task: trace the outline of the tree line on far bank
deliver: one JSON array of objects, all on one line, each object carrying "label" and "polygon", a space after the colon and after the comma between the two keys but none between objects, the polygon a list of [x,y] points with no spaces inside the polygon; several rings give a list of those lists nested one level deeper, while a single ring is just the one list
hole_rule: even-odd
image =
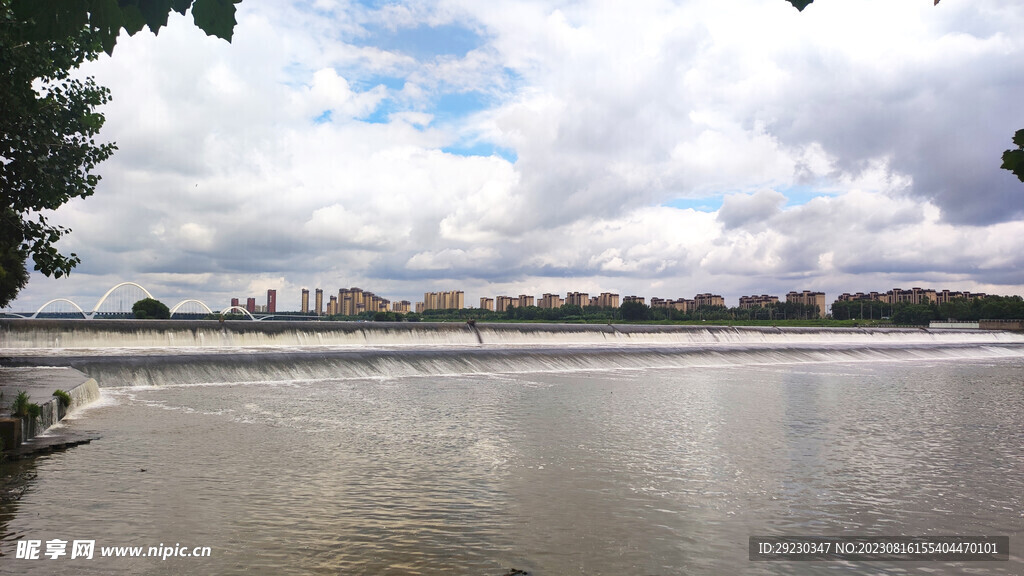
[{"label": "tree line on far bank", "polygon": [[865,300],[833,303],[831,317],[837,320],[888,320],[896,324],[926,325],[933,320],[977,321],[982,320],[1024,319],[1024,299],[1019,296],[989,296],[985,298],[970,299],[956,298],[949,302],[940,304],[927,302],[921,304],[899,303],[894,305],[882,302]]}]

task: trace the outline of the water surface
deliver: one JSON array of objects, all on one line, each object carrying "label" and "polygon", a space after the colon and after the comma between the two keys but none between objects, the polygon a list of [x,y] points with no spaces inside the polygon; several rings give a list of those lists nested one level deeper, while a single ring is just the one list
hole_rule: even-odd
[{"label": "water surface", "polygon": [[[527,373],[438,375],[104,388],[104,401],[66,426],[103,435],[100,441],[20,466],[38,475],[18,504],[0,506],[0,573],[39,574],[504,574],[513,566],[539,576],[578,574],[850,574],[1024,573],[1020,554],[1000,563],[754,563],[746,557],[750,535],[1008,535],[1015,551],[1024,532],[1024,393],[1021,358],[636,369],[533,371]],[[98,546],[210,545],[210,558],[15,560],[15,541],[94,538]]]}]

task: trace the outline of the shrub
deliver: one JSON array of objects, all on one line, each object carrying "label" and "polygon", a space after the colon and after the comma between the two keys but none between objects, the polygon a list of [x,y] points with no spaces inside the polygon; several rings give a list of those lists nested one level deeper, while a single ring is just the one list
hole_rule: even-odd
[{"label": "shrub", "polygon": [[53,397],[58,398],[62,407],[67,408],[70,406],[72,400],[69,393],[60,389],[58,389],[53,392]]},{"label": "shrub", "polygon": [[19,391],[14,401],[11,406],[12,415],[18,417],[24,417],[28,416],[29,405],[30,405],[28,392],[23,391]]},{"label": "shrub", "polygon": [[41,409],[39,405],[35,403],[29,403],[27,406],[27,416],[32,419],[36,418],[41,414]]}]

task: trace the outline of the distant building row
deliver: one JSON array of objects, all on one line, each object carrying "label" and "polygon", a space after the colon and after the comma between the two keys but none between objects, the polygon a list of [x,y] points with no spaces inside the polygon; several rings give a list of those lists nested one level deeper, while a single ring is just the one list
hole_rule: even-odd
[{"label": "distant building row", "polygon": [[[461,309],[465,307],[464,291],[426,292],[422,302],[412,303],[406,300],[393,302],[357,287],[339,289],[338,295],[331,295],[325,304],[322,289],[315,289],[315,300],[311,307],[309,289],[301,289],[301,313],[306,314],[313,312],[317,315],[343,315],[354,316],[366,311],[377,312],[390,310],[399,313],[420,312],[436,309]],[[617,308],[620,304],[619,294],[605,292],[595,296],[579,292],[569,292],[564,299],[556,294],[546,293],[538,300],[532,295],[480,297],[480,309],[502,312],[514,307],[519,308],[531,306],[552,309],[567,305]],[[942,304],[957,298],[971,299],[985,298],[987,294],[944,290],[939,291],[915,287],[908,290],[896,288],[884,293],[875,292],[850,294],[844,293],[837,297],[837,302],[856,301],[875,301],[891,304],[903,303],[920,304],[926,302]],[[653,308],[670,308],[686,313],[705,307],[725,307],[723,296],[709,293],[696,294],[693,299],[667,299],[652,297],[649,304]],[[824,293],[805,290],[801,292],[792,291],[786,294],[786,302],[817,307],[817,317],[824,316],[826,305]],[[766,307],[780,303],[778,296],[764,294],[739,297],[739,307],[745,309]],[[244,308],[251,313],[276,313],[276,290],[267,290],[267,306],[258,306],[254,297],[248,297]],[[645,297],[632,295],[621,298],[622,302],[645,303]],[[241,308],[239,298],[231,298],[231,306]]]},{"label": "distant building row", "polygon": [[860,301],[877,301],[888,304],[907,303],[914,304],[931,303],[942,304],[947,303],[957,298],[962,298],[967,300],[976,299],[982,299],[986,297],[986,293],[978,293],[943,290],[939,291],[917,287],[905,290],[899,288],[895,288],[885,293],[874,292],[866,293],[859,292],[855,294],[844,293],[837,297],[837,302]]},{"label": "distant building row", "polygon": [[[310,293],[308,289],[302,289],[301,296],[301,313],[305,314],[314,313],[318,315],[357,315],[363,312],[378,312],[387,311],[391,303],[388,299],[382,298],[369,291],[365,291],[357,287],[339,289],[338,295],[330,294],[325,306],[323,290],[319,288],[315,289],[313,307],[310,306]],[[403,301],[407,307],[409,302]]]}]

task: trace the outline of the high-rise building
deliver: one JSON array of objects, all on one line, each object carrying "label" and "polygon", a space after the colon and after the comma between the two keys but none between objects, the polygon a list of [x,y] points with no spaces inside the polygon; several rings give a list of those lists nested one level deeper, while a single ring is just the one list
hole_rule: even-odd
[{"label": "high-rise building", "polygon": [[267,302],[266,309],[267,313],[272,314],[276,312],[276,289],[268,289],[267,294]]},{"label": "high-rise building", "polygon": [[588,293],[569,292],[564,302],[568,305],[573,305],[583,307],[590,305],[590,299]]},{"label": "high-rise building", "polygon": [[256,312],[256,299],[253,297],[247,297],[246,309],[250,314]]},{"label": "high-rise building", "polygon": [[309,309],[309,290],[304,288],[301,291],[301,314],[308,314],[310,310]]},{"label": "high-rise building", "polygon": [[496,310],[494,307],[495,303],[494,298],[482,297],[480,299],[480,309],[492,311]]},{"label": "high-rise building", "polygon": [[641,296],[630,295],[623,298],[623,303],[637,303],[645,305],[645,298]]},{"label": "high-rise building", "polygon": [[240,306],[240,302],[239,298],[235,297],[236,298],[231,298],[230,304],[232,307],[236,307]]},{"label": "high-rise building", "polygon": [[410,312],[411,305],[410,301],[405,300],[401,301],[391,302],[392,310],[393,312],[398,313],[406,314]]},{"label": "high-rise building", "polygon": [[538,304],[538,307],[546,309],[554,309],[559,308],[565,304],[565,300],[556,294],[545,293]]},{"label": "high-rise building", "polygon": [[606,292],[590,299],[590,305],[604,308],[608,307],[615,308],[619,308],[619,295],[614,293],[608,293]]},{"label": "high-rise building", "polygon": [[446,292],[430,292],[424,294],[424,310],[441,309],[460,309],[464,308],[464,291],[448,291]]},{"label": "high-rise building", "polygon": [[496,297],[496,305],[495,310],[498,312],[503,312],[507,311],[511,307],[518,307],[518,298],[511,297],[507,296],[500,296],[500,295]]},{"label": "high-rise building", "polygon": [[535,297],[531,295],[520,294],[518,300],[517,307],[523,308],[521,307],[534,306],[535,304]]},{"label": "high-rise building", "polygon": [[320,288],[315,288],[315,312],[317,316],[323,315],[323,290]]},{"label": "high-rise building", "polygon": [[[798,293],[794,291],[787,293],[786,298],[787,303],[794,303],[801,304],[808,307],[818,307],[813,317],[818,318],[823,318],[826,309],[825,294],[822,292],[814,292],[807,290]],[[934,295],[934,291],[930,291],[931,295]]]}]

